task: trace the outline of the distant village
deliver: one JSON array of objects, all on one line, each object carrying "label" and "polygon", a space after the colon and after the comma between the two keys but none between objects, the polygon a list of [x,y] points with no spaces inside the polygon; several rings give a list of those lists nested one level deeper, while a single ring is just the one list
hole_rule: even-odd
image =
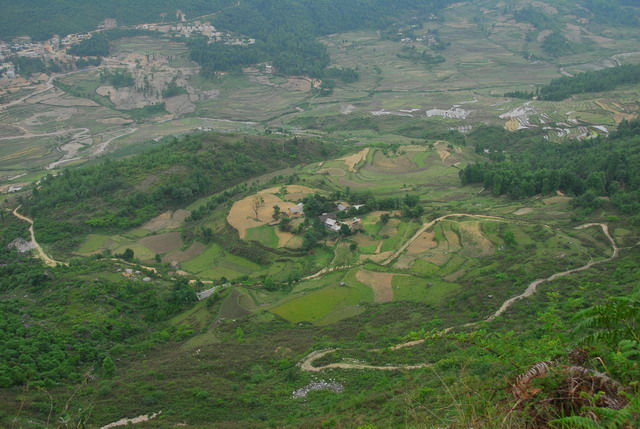
[{"label": "distant village", "polygon": [[[70,47],[92,37],[93,34],[101,31],[118,28],[117,19],[107,18],[100,24],[96,30],[86,33],[79,33],[69,34],[63,37],[56,35],[47,41],[35,42],[28,37],[18,37],[10,42],[0,41],[0,79],[11,79],[17,76],[15,65],[9,60],[13,56],[35,58],[46,60],[60,59],[60,54],[65,54]],[[208,38],[209,43],[222,43],[230,45],[243,46],[253,44],[257,41],[252,38],[238,37],[231,34],[219,31],[209,23],[199,21],[187,22],[185,14],[178,10],[175,14],[180,23],[170,23],[142,24],[127,28],[132,28],[163,33],[179,39],[187,39],[195,36]]]}]

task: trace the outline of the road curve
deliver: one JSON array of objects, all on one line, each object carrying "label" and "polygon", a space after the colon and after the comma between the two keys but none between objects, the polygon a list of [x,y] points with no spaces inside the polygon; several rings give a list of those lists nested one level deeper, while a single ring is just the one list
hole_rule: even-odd
[{"label": "road curve", "polygon": [[413,237],[406,242],[402,247],[380,263],[383,265],[387,265],[398,257],[421,235],[429,228],[436,223],[447,219],[451,217],[468,217],[491,220],[505,221],[505,219],[497,217],[491,216],[482,215],[464,214],[459,213],[457,214],[449,214],[435,219],[425,224],[415,233]]},{"label": "road curve", "polygon": [[312,372],[319,372],[328,369],[357,369],[388,370],[409,370],[422,368],[430,366],[431,364],[424,363],[413,365],[387,366],[376,366],[363,364],[335,363],[329,364],[319,367],[312,366],[313,362],[327,355],[334,353],[340,349],[328,349],[326,350],[314,351],[299,363],[298,365],[303,371]]},{"label": "road curve", "polygon": [[[442,332],[446,333],[455,329],[475,326],[482,322],[491,321],[500,316],[519,300],[532,296],[536,292],[539,285],[543,283],[553,281],[559,278],[589,269],[594,266],[608,262],[618,257],[619,249],[609,231],[608,225],[601,223],[591,223],[575,227],[579,230],[595,226],[600,227],[612,246],[612,254],[609,258],[597,261],[592,260],[585,265],[581,267],[557,273],[543,279],[538,279],[530,283],[526,290],[521,294],[504,301],[500,308],[488,317],[482,320],[448,328]],[[373,366],[361,364],[339,363],[329,364],[317,367],[313,366],[313,362],[327,355],[334,353],[340,349],[329,349],[318,351],[314,351],[297,364],[303,371],[312,372],[319,372],[326,369],[362,369],[385,370],[407,370],[427,367],[431,364],[424,363],[415,365],[393,366]],[[388,259],[386,263],[393,260],[412,242],[428,228],[436,222],[455,216],[463,216],[480,217],[492,219],[501,219],[487,216],[453,214],[441,217],[422,227],[410,241],[393,256]],[[389,350],[393,351],[422,344],[427,339],[419,339],[391,346]]]},{"label": "road curve", "polygon": [[42,248],[37,242],[35,237],[33,220],[17,212],[21,206],[19,206],[11,213],[18,218],[29,223],[30,225],[29,230],[31,237],[31,241],[35,248],[37,252],[37,257],[43,261],[47,266],[54,267],[58,265],[67,265],[67,264],[55,260],[51,258],[46,254]]}]

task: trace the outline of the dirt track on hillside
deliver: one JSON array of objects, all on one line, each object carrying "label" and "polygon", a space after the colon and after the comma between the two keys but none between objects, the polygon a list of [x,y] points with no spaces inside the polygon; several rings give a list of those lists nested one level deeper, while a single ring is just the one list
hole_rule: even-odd
[{"label": "dirt track on hillside", "polygon": [[[608,262],[618,257],[619,249],[609,231],[608,225],[600,223],[591,223],[576,227],[575,229],[583,229],[595,226],[599,226],[612,245],[612,254],[609,258],[597,261],[592,260],[582,267],[556,273],[546,278],[533,281],[522,294],[508,299],[490,316],[482,320],[448,328],[442,332],[447,333],[455,329],[477,326],[479,323],[491,321],[500,316],[519,300],[532,296],[536,292],[539,285],[543,283],[553,281],[559,278],[589,269],[594,266]],[[313,366],[313,362],[329,354],[334,353],[340,349],[330,349],[326,350],[313,352],[304,358],[298,365],[302,370],[310,372],[318,372],[327,369],[363,369],[386,370],[406,370],[422,368],[430,365],[425,363],[414,365],[392,366],[374,366],[362,364],[338,363],[329,364],[317,367]],[[436,222],[450,217],[459,216],[477,217],[499,219],[487,216],[455,214],[441,217],[425,225],[406,245],[385,263],[392,261],[399,254],[428,228]],[[395,345],[388,349],[392,351],[423,344],[427,339],[420,339]]]},{"label": "dirt track on hillside", "polygon": [[12,212],[14,216],[30,224],[29,230],[31,237],[31,241],[35,248],[37,253],[37,257],[43,261],[47,266],[54,267],[59,264],[62,265],[67,265],[67,264],[55,260],[51,258],[47,255],[39,244],[36,240],[34,230],[34,225],[33,220],[25,216],[18,213],[18,211],[21,206],[19,206]]}]

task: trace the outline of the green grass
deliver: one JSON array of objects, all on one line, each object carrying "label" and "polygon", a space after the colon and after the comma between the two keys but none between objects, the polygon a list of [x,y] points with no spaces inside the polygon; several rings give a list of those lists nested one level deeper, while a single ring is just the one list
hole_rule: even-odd
[{"label": "green grass", "polygon": [[219,245],[213,244],[209,248],[192,260],[184,263],[183,266],[187,270],[195,272],[200,272],[206,270],[213,263],[217,262],[221,255],[222,249]]},{"label": "green grass", "polygon": [[110,237],[106,235],[90,234],[85,241],[82,246],[78,249],[77,253],[82,254],[88,254],[99,251],[99,250],[103,249],[106,242]]},{"label": "green grass", "polygon": [[274,248],[278,248],[279,240],[275,232],[274,227],[267,225],[263,225],[263,226],[251,228],[246,231],[246,241],[257,241],[269,247]]},{"label": "green grass", "polygon": [[127,244],[120,247],[115,250],[114,253],[123,253],[128,247],[134,251],[134,257],[143,261],[150,261],[154,259],[155,253],[149,249],[139,244],[135,243],[130,243],[132,244]]},{"label": "green grass", "polygon": [[384,226],[384,225],[379,222],[377,222],[373,224],[369,224],[365,223],[363,226],[364,230],[366,234],[372,237],[377,237],[380,232]]},{"label": "green grass", "polygon": [[357,289],[335,285],[326,287],[320,290],[309,293],[299,298],[287,302],[269,310],[285,319],[295,323],[304,321],[315,322],[326,317],[330,313],[342,307],[352,306],[360,302],[361,294]]},{"label": "green grass", "polygon": [[427,158],[430,156],[431,152],[427,151],[423,151],[425,152],[417,152],[411,159],[416,165],[417,167],[421,168],[425,168],[427,164]]},{"label": "green grass", "polygon": [[295,294],[301,292],[315,290],[330,285],[334,285],[339,283],[344,278],[345,274],[342,270],[342,272],[338,271],[339,272],[333,272],[323,276],[317,279],[309,280],[300,282],[296,284],[292,291]]},{"label": "green grass", "polygon": [[246,259],[232,254],[226,253],[218,244],[214,244],[195,258],[182,264],[183,269],[193,273],[205,279],[219,279],[223,277],[231,280],[251,273],[262,269],[261,266]]},{"label": "green grass", "polygon": [[127,235],[129,235],[136,238],[143,238],[149,235],[151,231],[141,228],[137,228],[128,232]]},{"label": "green grass", "polygon": [[467,259],[461,256],[456,254],[451,258],[439,272],[440,276],[444,276],[452,274],[458,270],[467,260]]},{"label": "green grass", "polygon": [[384,241],[382,248],[382,252],[390,251],[395,250],[400,247],[415,234],[420,227],[420,225],[416,223],[410,222],[403,222],[398,225],[398,231],[394,236],[389,238]]},{"label": "green grass", "polygon": [[358,247],[358,251],[363,254],[374,254],[378,246],[378,244],[374,244],[372,245],[364,246],[360,246]]},{"label": "green grass", "polygon": [[411,267],[411,271],[421,275],[426,276],[430,275],[434,273],[441,268],[432,263],[420,259],[415,261]]},{"label": "green grass", "polygon": [[412,301],[421,302],[427,304],[438,305],[442,303],[446,297],[457,289],[460,285],[437,280],[426,280],[410,276],[396,275],[393,280],[394,301]]}]

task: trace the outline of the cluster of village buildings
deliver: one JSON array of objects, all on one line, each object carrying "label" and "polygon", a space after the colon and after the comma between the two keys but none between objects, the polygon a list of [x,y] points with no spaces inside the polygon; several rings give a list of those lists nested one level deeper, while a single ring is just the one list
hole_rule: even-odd
[{"label": "cluster of village buildings", "polygon": [[[204,36],[208,38],[209,43],[220,42],[230,45],[234,45],[243,46],[253,44],[257,41],[253,38],[243,38],[235,37],[229,33],[219,32],[213,25],[196,21],[192,24],[184,24],[180,23],[170,27],[170,34],[178,37],[189,38],[193,36]],[[151,27],[149,30],[153,30]]]},{"label": "cluster of village buildings", "polygon": [[[46,41],[40,42],[33,42],[28,38],[17,38],[11,43],[0,41],[0,78],[16,78],[16,71],[13,63],[6,60],[10,57],[15,56],[48,59],[54,59],[58,53],[66,51],[71,46],[91,37],[93,32],[87,33],[76,33],[67,35],[61,38],[57,35]],[[186,39],[195,36],[202,36],[207,37],[210,43],[219,42],[231,45],[243,46],[254,44],[256,39],[237,37],[229,33],[219,31],[211,24],[198,21],[187,23],[184,15],[179,11],[178,15],[183,22],[176,24],[141,24],[133,28],[159,32]],[[118,26],[116,19],[108,18],[100,24],[97,31],[115,28]]]},{"label": "cluster of village buildings", "polygon": [[46,60],[52,60],[57,58],[58,54],[63,53],[71,46],[81,42],[83,40],[91,37],[91,33],[86,33],[82,34],[70,34],[62,38],[56,35],[48,40],[40,42],[34,42],[27,38],[17,38],[10,43],[0,41],[0,78],[13,78],[17,75],[14,64],[8,60],[12,57],[40,58]]},{"label": "cluster of village buildings", "polygon": [[[327,229],[338,233],[343,225],[347,225],[353,233],[363,228],[362,219],[356,217],[338,220],[338,213],[342,212],[346,212],[352,208],[358,210],[365,205],[362,204],[350,206],[349,204],[342,202],[336,204],[336,212],[324,213],[318,217],[320,220]],[[288,209],[287,214],[291,217],[305,217],[304,203],[300,203],[295,206]]]}]

